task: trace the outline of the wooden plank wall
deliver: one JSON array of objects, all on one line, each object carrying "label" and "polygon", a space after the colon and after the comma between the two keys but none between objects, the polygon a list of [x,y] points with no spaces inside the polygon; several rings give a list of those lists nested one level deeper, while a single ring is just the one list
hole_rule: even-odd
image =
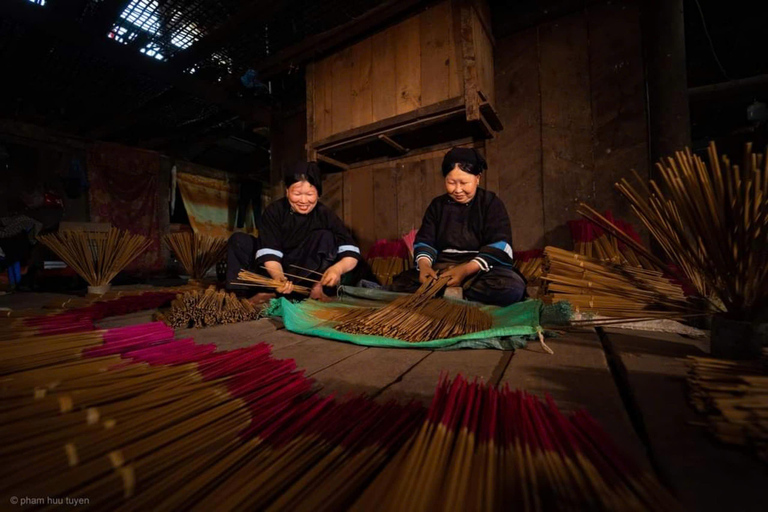
[{"label": "wooden plank wall", "polygon": [[478,14],[475,10],[472,17],[472,29],[473,39],[475,46],[475,56],[477,69],[478,89],[488,100],[493,106],[495,104],[494,56],[494,50],[492,41],[483,24]]},{"label": "wooden plank wall", "polygon": [[636,1],[623,0],[592,3],[583,11],[497,41],[495,65],[496,73],[496,107],[505,129],[487,144],[489,166],[498,172],[499,193],[509,210],[513,226],[513,242],[517,250],[543,247],[548,244],[571,248],[572,242],[565,222],[578,217],[575,211],[576,201],[586,201],[601,210],[610,209],[621,217],[634,221],[624,202],[614,190],[613,184],[622,177],[631,177],[632,168],[647,177],[649,172],[647,129],[640,30],[640,13]]},{"label": "wooden plank wall", "polygon": [[313,91],[308,91],[308,128],[309,142],[320,140],[334,134],[369,124],[452,98],[461,96],[463,92],[462,71],[455,41],[451,0],[446,0],[355,45],[310,65],[307,70],[308,84],[313,84]]},{"label": "wooden plank wall", "polygon": [[[444,182],[441,172],[442,159],[447,149],[437,151],[357,168],[324,176],[322,202],[334,210],[352,231],[365,253],[376,240],[397,238],[413,229],[418,229],[425,211],[432,199],[445,193]],[[483,186],[487,186],[488,179],[484,179]],[[481,144],[479,150],[484,151]]]}]

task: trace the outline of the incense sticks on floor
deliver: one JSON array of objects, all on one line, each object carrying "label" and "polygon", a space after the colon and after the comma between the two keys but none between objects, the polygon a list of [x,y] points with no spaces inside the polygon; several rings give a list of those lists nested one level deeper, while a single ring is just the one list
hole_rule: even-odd
[{"label": "incense sticks on floor", "polygon": [[146,237],[111,227],[109,233],[94,232],[64,231],[38,236],[39,240],[54,252],[79,275],[93,287],[106,285],[134,259],[138,256],[151,244]]},{"label": "incense sticks on floor", "polygon": [[418,404],[379,403],[365,397],[348,397],[342,400],[318,396],[311,380],[298,371],[293,360],[275,360],[265,344],[220,353],[211,345],[197,345],[191,339],[173,340],[173,330],[157,323],[61,337],[36,339],[33,351],[24,342],[6,346],[0,361],[1,384],[0,421],[0,489],[23,496],[62,496],[87,498],[90,508],[129,511],[215,510],[328,511],[349,509],[366,510],[547,510],[551,509],[674,510],[677,505],[655,480],[629,463],[595,422],[583,411],[564,417],[551,400],[543,402],[527,394],[462,378],[441,379],[428,413]]},{"label": "incense sticks on floor", "polygon": [[762,359],[757,361],[731,361],[719,359],[689,356],[689,371],[687,380],[690,398],[697,411],[706,415],[709,429],[721,442],[746,448],[759,456],[764,462],[768,462],[768,429],[766,429],[766,413],[768,409],[768,349],[763,349]]},{"label": "incense sticks on floor", "polygon": [[260,315],[260,309],[246,299],[237,297],[234,293],[228,293],[223,290],[217,290],[214,285],[203,291],[192,291],[177,295],[176,299],[172,301],[170,310],[158,317],[174,328],[182,328],[193,327],[200,328],[223,324],[243,322],[258,319]]},{"label": "incense sticks on floor", "polygon": [[555,247],[547,247],[545,251],[546,269],[541,278],[547,282],[547,298],[555,303],[562,300],[570,302],[577,311],[624,319],[673,318],[706,313],[706,306],[691,300],[684,293],[682,287],[672,281],[659,271],[604,262]]},{"label": "incense sticks on floor", "polygon": [[401,297],[379,309],[357,308],[342,312],[335,320],[340,323],[334,328],[340,331],[349,333],[374,335],[388,337],[416,343],[438,339],[446,339],[488,329],[492,326],[492,319],[489,314],[473,305],[442,299],[433,298],[446,286],[449,278],[439,278],[435,280],[428,280],[413,294]]},{"label": "incense sticks on floor", "polygon": [[524,392],[490,386],[476,381],[470,382],[460,376],[453,380],[443,379],[436,390],[427,418],[418,432],[384,469],[356,502],[353,511],[397,511],[532,510],[674,510],[679,507],[669,493],[650,475],[633,466],[612,443],[606,434],[588,414],[580,410],[568,418],[561,413],[549,397],[546,402]]},{"label": "incense sticks on floor", "polygon": [[206,272],[226,255],[227,239],[193,233],[183,232],[168,234],[163,238],[182,264],[190,278],[197,280],[202,279]]}]

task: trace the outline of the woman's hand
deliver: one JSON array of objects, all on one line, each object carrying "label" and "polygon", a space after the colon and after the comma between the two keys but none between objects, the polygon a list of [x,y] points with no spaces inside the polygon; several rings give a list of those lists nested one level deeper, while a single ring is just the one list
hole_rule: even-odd
[{"label": "woman's hand", "polygon": [[282,278],[286,280],[284,280],[281,287],[277,288],[275,292],[282,294],[287,295],[293,292],[294,291],[294,287],[293,283],[285,278]]},{"label": "woman's hand", "polygon": [[419,283],[425,283],[429,279],[437,279],[437,275],[431,265],[426,258],[422,258],[418,263],[419,273]]},{"label": "woman's hand", "polygon": [[320,280],[320,284],[323,286],[332,287],[337,286],[340,282],[343,271],[336,265],[333,265],[327,269]]},{"label": "woman's hand", "polygon": [[468,277],[476,273],[480,268],[476,262],[471,261],[466,263],[465,263],[446,270],[441,273],[441,277],[450,277],[450,278],[446,286],[450,287],[461,286],[464,280]]}]

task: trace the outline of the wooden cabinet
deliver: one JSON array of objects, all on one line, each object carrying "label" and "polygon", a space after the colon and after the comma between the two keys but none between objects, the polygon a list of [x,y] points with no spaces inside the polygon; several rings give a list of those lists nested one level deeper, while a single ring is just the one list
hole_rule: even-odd
[{"label": "wooden cabinet", "polygon": [[336,163],[342,167],[383,158],[403,156],[417,149],[448,142],[490,138],[501,126],[494,109],[493,41],[484,5],[477,1],[461,0],[446,0],[332,55],[312,63],[307,67],[307,134],[309,157]]}]

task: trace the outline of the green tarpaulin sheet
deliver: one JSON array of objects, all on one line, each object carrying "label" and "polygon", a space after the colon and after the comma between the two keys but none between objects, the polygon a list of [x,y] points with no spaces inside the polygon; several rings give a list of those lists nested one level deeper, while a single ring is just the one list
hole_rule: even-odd
[{"label": "green tarpaulin sheet", "polygon": [[452,338],[415,343],[379,336],[344,333],[334,329],[336,322],[326,320],[322,310],[330,308],[382,305],[396,298],[399,294],[377,290],[351,287],[341,287],[340,292],[342,302],[325,303],[312,300],[294,302],[281,298],[272,300],[266,312],[268,316],[280,317],[289,331],[305,335],[314,336],[366,346],[436,349],[490,348],[508,350],[524,347],[528,340],[535,339],[542,330],[541,323],[542,315],[547,316],[547,325],[563,324],[570,316],[570,308],[561,305],[554,307],[544,307],[540,301],[531,299],[505,307],[479,306],[493,317],[493,327],[487,330]]}]

